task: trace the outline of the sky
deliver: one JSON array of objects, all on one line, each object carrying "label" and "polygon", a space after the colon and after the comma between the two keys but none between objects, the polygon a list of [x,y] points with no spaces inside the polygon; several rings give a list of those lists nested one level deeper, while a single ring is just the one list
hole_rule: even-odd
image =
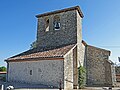
[{"label": "sky", "polygon": [[75,6],[80,6],[81,9],[84,15],[84,17],[82,21],[82,34],[83,40],[84,40],[90,45],[96,46],[97,47],[106,49],[111,51],[111,55],[110,58],[114,63],[118,63],[119,65],[118,58],[120,55],[120,0],[0,0],[0,66],[6,66],[6,63],[3,61],[6,59],[29,49],[30,49],[30,44],[34,41],[36,40],[37,26],[37,19],[35,15],[56,10],[67,8]]}]

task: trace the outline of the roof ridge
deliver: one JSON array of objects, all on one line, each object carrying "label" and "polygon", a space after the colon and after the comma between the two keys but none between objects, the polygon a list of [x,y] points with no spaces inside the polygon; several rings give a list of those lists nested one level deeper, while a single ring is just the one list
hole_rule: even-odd
[{"label": "roof ridge", "polygon": [[36,15],[37,18],[49,15],[54,14],[55,14],[68,11],[77,10],[80,16],[83,18],[84,16],[79,6],[76,6],[67,8],[60,10],[62,9],[58,10],[57,10],[45,13]]}]

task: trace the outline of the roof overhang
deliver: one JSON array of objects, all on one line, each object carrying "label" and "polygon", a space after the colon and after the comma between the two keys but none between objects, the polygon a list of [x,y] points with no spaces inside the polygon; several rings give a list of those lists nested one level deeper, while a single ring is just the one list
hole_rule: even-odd
[{"label": "roof overhang", "polygon": [[79,14],[81,17],[82,19],[84,16],[79,6],[73,6],[75,7],[65,8],[67,9],[58,10],[50,12],[44,13],[45,14],[40,14],[36,15],[37,18],[50,15],[59,13],[64,12],[75,10],[77,10]]},{"label": "roof overhang", "polygon": [[49,60],[64,60],[64,58],[62,57],[42,57],[40,58],[32,58],[20,59],[7,60],[4,61],[9,62],[23,62],[32,61],[36,61]]}]

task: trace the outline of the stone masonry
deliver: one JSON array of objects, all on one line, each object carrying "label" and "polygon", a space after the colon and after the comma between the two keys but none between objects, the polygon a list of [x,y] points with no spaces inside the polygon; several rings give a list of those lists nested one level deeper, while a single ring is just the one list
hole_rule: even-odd
[{"label": "stone masonry", "polygon": [[[77,29],[76,25],[77,27],[77,22],[76,17],[77,19],[77,15],[76,11],[70,11],[66,12],[62,12],[57,14],[47,15],[49,16],[38,17],[38,23],[37,38],[37,45],[42,47],[54,47],[64,45],[72,44],[77,42]],[[53,19],[56,15],[60,17],[60,19],[61,25],[60,30],[54,30],[53,28],[54,24],[53,26],[54,22],[53,24],[54,20]],[[48,32],[45,31],[45,18],[48,18],[50,23],[50,26],[48,27],[50,27]]]},{"label": "stone masonry", "polygon": [[88,45],[87,46],[87,54],[86,58],[87,58],[86,64],[87,72],[87,85],[90,86],[109,86],[113,84],[112,82],[115,82],[111,80],[113,79],[111,78],[114,78],[114,76],[112,76],[112,72],[111,63],[109,61],[110,51],[98,48]]},{"label": "stone masonry", "polygon": [[[48,60],[43,60],[45,61],[41,60],[43,61],[33,61],[32,63],[30,62],[10,62],[9,65],[9,76],[8,81],[11,81],[24,83],[37,84],[41,84],[50,86],[57,87],[59,86],[60,80],[60,78],[62,82],[63,80],[63,61],[59,60],[52,60],[54,61]],[[30,75],[30,70],[32,70],[32,71]],[[62,86],[63,88],[63,85]]]},{"label": "stone masonry", "polygon": [[7,64],[7,81],[10,82],[16,82],[36,84],[42,84],[46,85],[51,86],[54,88],[60,88],[60,84],[64,90],[77,89],[78,87],[78,68],[80,65],[84,67],[85,67],[87,73],[86,74],[86,85],[89,86],[106,86],[113,85],[113,79],[114,75],[111,73],[114,73],[112,68],[113,68],[112,64],[109,61],[110,51],[94,47],[86,44],[82,39],[82,21],[83,15],[81,11],[79,6],[69,8],[55,11],[42,14],[36,16],[38,21],[37,29],[37,33],[36,48],[31,49],[27,51],[17,55],[9,58],[6,60]]}]

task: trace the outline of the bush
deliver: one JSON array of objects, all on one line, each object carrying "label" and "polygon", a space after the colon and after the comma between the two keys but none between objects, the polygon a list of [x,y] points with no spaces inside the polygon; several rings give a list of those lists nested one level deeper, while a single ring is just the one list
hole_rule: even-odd
[{"label": "bush", "polygon": [[84,88],[86,83],[86,71],[84,67],[80,66],[78,69],[78,75],[79,73],[78,78],[79,89]]},{"label": "bush", "polygon": [[30,49],[36,48],[37,46],[37,42],[35,41],[31,44],[30,45]]},{"label": "bush", "polygon": [[6,67],[2,66],[1,68],[0,66],[0,71],[6,71],[7,70]]}]

